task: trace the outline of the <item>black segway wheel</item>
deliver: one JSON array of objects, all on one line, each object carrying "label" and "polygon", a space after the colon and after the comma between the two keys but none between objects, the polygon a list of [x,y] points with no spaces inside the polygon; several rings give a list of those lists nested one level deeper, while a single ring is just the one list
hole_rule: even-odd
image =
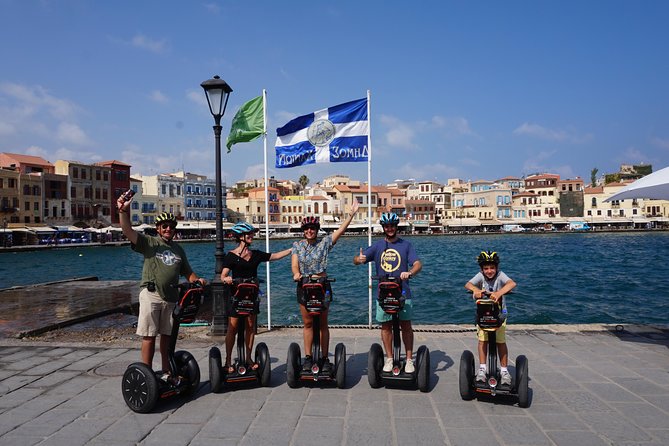
[{"label": "black segway wheel", "polygon": [[341,389],[345,388],[346,382],[346,346],[342,343],[337,343],[335,350],[335,367],[336,383],[337,387]]},{"label": "black segway wheel", "polygon": [[122,389],[123,397],[128,407],[135,412],[140,413],[149,413],[154,407],[158,399],[158,382],[153,370],[143,363],[137,362],[128,366],[122,378]]},{"label": "black segway wheel", "polygon": [[271,361],[267,345],[263,341],[256,346],[255,355],[255,361],[259,366],[259,381],[261,386],[266,387],[270,386],[271,376]]},{"label": "black segway wheel", "polygon": [[211,391],[214,393],[220,393],[223,389],[223,374],[222,365],[221,354],[220,350],[216,347],[212,347],[209,352],[209,378]]},{"label": "black segway wheel", "polygon": [[368,380],[370,387],[374,388],[378,388],[382,386],[381,375],[381,371],[382,371],[384,355],[382,347],[378,343],[374,343],[371,347],[368,356]]},{"label": "black segway wheel", "polygon": [[475,397],[474,380],[474,373],[475,361],[473,353],[468,350],[464,350],[460,358],[459,375],[459,387],[460,395],[463,400],[471,400]]},{"label": "black segway wheel", "polygon": [[186,351],[178,351],[174,353],[179,376],[183,377],[187,381],[188,385],[182,392],[183,395],[190,395],[194,393],[198,390],[201,376],[199,366],[192,354]]},{"label": "black segway wheel", "polygon": [[519,355],[516,359],[516,388],[520,407],[525,408],[530,406],[528,384],[529,380],[528,369],[528,359],[523,355]]},{"label": "black segway wheel", "polygon": [[426,346],[422,346],[418,349],[416,357],[417,365],[416,369],[417,373],[417,383],[418,389],[422,392],[426,392],[429,390],[430,380],[430,354],[429,350]]},{"label": "black segway wheel", "polygon": [[287,383],[290,388],[297,388],[299,381],[299,377],[301,370],[301,354],[299,345],[296,343],[291,343],[288,350],[287,357]]}]

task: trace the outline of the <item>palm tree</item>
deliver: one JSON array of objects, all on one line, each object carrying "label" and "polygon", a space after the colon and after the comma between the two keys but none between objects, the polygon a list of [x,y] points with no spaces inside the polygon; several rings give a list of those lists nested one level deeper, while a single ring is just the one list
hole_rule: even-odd
[{"label": "palm tree", "polygon": [[591,185],[592,187],[596,187],[597,178],[598,170],[597,168],[593,168],[591,171]]},{"label": "palm tree", "polygon": [[301,175],[298,181],[302,189],[304,196],[304,190],[309,183],[310,180],[309,179],[306,175]]}]

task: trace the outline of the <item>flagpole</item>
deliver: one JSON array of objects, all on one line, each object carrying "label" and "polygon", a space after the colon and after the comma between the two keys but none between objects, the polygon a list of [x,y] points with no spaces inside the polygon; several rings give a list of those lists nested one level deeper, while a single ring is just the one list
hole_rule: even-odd
[{"label": "flagpole", "polygon": [[[267,151],[267,125],[266,127],[267,117],[266,98],[267,96],[266,89],[263,89],[263,134],[264,156],[264,173],[265,203],[265,236],[266,252],[270,253],[269,240],[269,206],[268,183]],[[266,277],[267,303],[268,331],[271,331],[271,296],[270,273],[270,268],[271,262],[266,262]]]},{"label": "flagpole", "polygon": [[[371,131],[371,94],[370,90],[367,90],[367,107],[368,129],[368,206],[368,246],[371,246],[372,236],[372,231],[371,220],[372,216],[371,211],[371,189],[372,185],[371,180],[371,166],[372,154]],[[372,264],[370,261],[368,264],[368,328],[372,329]]]}]

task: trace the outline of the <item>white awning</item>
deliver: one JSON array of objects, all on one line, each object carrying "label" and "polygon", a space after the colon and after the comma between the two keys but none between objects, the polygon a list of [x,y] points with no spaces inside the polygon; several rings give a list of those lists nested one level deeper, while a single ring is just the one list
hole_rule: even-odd
[{"label": "white awning", "polygon": [[50,227],[46,226],[41,226],[43,227],[27,227],[25,228],[33,232],[42,233],[52,233],[57,232],[56,230]]},{"label": "white awning", "polygon": [[481,221],[476,218],[464,218],[460,219],[456,218],[448,221],[447,226],[452,227],[466,227],[481,226]]}]

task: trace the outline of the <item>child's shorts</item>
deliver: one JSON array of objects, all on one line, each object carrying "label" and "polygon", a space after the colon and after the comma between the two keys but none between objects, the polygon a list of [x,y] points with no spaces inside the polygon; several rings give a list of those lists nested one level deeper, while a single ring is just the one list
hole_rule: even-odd
[{"label": "child's shorts", "polygon": [[[506,329],[506,319],[501,326],[497,329],[496,334],[496,344],[506,343],[506,339],[505,335]],[[479,341],[488,341],[488,332],[481,329],[477,326],[477,336]]]},{"label": "child's shorts", "polygon": [[172,314],[175,304],[163,300],[158,292],[150,292],[147,288],[143,288],[140,292],[139,297],[139,313],[136,334],[145,337],[154,337],[159,334],[164,335],[170,335],[172,328]]},{"label": "child's shorts", "polygon": [[[399,318],[401,321],[412,320],[413,313],[412,300],[407,298],[402,309],[399,313]],[[382,309],[377,300],[376,305],[376,318],[377,322],[381,323],[390,322],[392,319],[392,315],[385,313]]]}]

